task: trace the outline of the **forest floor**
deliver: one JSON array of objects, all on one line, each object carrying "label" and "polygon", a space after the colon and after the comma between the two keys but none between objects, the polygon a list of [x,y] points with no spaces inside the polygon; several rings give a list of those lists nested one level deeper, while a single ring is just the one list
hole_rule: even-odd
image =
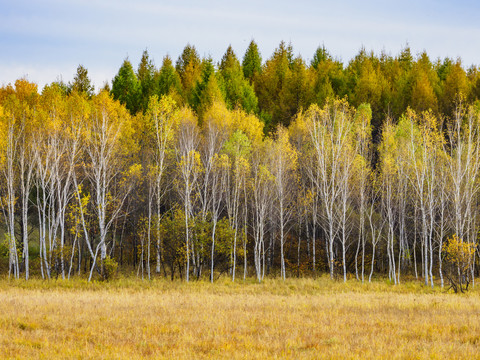
[{"label": "forest floor", "polygon": [[350,279],[346,284],[322,277],[314,279],[267,280],[259,285],[253,280],[232,282],[225,278],[213,284],[202,281],[186,282],[161,280],[145,281],[133,279],[121,279],[104,283],[79,280],[62,281],[20,280],[0,279],[0,359],[13,359],[138,359],[142,358],[191,359],[245,359],[390,358],[480,358],[480,288],[465,294],[453,294],[439,288],[431,289],[414,280],[395,286],[381,279],[367,285]]}]

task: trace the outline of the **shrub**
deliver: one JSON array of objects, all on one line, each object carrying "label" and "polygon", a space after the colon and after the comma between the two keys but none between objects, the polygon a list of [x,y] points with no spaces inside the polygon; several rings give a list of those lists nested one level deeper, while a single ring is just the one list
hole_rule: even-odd
[{"label": "shrub", "polygon": [[456,294],[459,291],[463,293],[468,290],[468,287],[471,280],[470,267],[472,263],[475,250],[475,244],[462,241],[455,233],[443,246],[443,253],[445,265],[445,274],[450,284],[449,289],[453,289]]},{"label": "shrub", "polygon": [[107,255],[102,264],[103,272],[103,276],[104,280],[108,280],[113,278],[115,277],[118,266],[118,264],[115,259],[114,259]]}]

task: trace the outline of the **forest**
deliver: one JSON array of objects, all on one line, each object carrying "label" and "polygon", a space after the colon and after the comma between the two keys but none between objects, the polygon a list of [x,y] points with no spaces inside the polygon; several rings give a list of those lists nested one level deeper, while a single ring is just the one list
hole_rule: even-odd
[{"label": "forest", "polygon": [[346,64],[332,56],[323,45],[316,50],[310,63],[295,55],[292,45],[281,42],[270,58],[264,61],[253,39],[241,60],[229,46],[220,62],[200,57],[194,46],[188,44],[175,62],[167,55],[158,68],[145,50],[136,71],[127,57],[112,82],[95,91],[86,68],[80,64],[72,82],[55,81],[39,90],[37,85],[23,78],[0,88],[0,204],[3,216],[0,231],[0,273],[13,278],[110,279],[120,272],[148,279],[159,277],[214,281],[224,275],[232,279],[308,277],[326,273],[333,279],[368,281],[381,276],[398,285],[404,277],[421,279],[427,286],[450,286],[456,293],[472,286],[479,270],[480,108],[480,73],[476,65],[466,68],[459,59],[431,60],[425,52],[413,56],[408,45],[396,56],[362,50]]}]

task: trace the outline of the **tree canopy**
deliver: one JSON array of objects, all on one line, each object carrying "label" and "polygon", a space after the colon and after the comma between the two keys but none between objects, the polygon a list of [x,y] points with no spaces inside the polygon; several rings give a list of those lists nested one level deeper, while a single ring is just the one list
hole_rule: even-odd
[{"label": "tree canopy", "polygon": [[136,70],[126,58],[108,89],[95,93],[85,68],[80,65],[69,87],[56,81],[41,89],[24,78],[0,88],[0,202],[4,239],[0,244],[0,270],[14,277],[68,278],[76,273],[90,279],[111,277],[117,269],[134,269],[140,277],[164,276],[215,280],[220,273],[234,278],[253,276],[260,282],[267,276],[314,275],[321,271],[346,281],[349,275],[365,282],[380,273],[396,285],[406,276],[417,277],[430,286],[449,285],[461,292],[479,275],[478,240],[480,201],[480,131],[479,72],[475,66],[465,70],[460,59],[431,60],[425,52],[413,56],[407,45],[398,56],[376,55],[363,49],[346,65],[333,57],[323,46],[317,49],[310,64],[294,52],[293,45],[282,42],[262,65],[257,45],[252,41],[241,63],[230,45],[218,64],[210,57],[201,59],[194,47],[188,44],[174,66],[168,55],[158,70],[146,50]]}]

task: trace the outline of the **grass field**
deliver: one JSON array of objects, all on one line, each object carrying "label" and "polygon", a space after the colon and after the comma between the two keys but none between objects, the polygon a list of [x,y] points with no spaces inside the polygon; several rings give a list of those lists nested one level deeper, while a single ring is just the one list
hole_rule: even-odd
[{"label": "grass field", "polygon": [[480,293],[476,289],[465,295],[454,295],[438,289],[433,290],[414,281],[395,287],[381,280],[371,284],[362,284],[350,279],[346,284],[323,278],[311,279],[268,280],[262,284],[237,282],[233,284],[225,278],[212,285],[206,282],[170,282],[163,280],[149,282],[131,279],[89,284],[82,280],[45,282],[37,280],[27,282],[0,280],[0,359],[66,358],[85,359],[128,359],[151,358],[185,359],[204,358],[249,359],[283,358],[302,359],[331,358],[480,358]]}]

